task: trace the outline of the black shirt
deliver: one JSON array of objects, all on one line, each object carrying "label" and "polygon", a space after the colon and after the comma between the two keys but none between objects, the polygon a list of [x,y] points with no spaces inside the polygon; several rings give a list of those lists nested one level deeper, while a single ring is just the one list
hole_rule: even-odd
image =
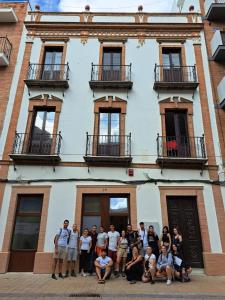
[{"label": "black shirt", "polygon": [[138,232],[134,231],[130,231],[132,232],[127,232],[126,234],[126,238],[128,242],[128,246],[130,246],[132,244],[136,243],[138,238]]},{"label": "black shirt", "polygon": [[147,236],[148,244],[149,246],[153,248],[153,250],[158,250],[158,243],[159,239],[157,234],[151,233],[149,232]]}]

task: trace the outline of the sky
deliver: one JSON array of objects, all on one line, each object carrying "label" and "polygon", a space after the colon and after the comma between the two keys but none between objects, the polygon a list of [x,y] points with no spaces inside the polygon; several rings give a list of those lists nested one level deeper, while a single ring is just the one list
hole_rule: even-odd
[{"label": "sky", "polygon": [[145,12],[170,12],[174,0],[114,0],[113,1],[107,0],[30,0],[30,3],[33,9],[36,4],[40,4],[42,11],[83,11],[86,4],[90,5],[92,11],[103,11],[108,12],[112,11],[119,12],[136,12],[138,5],[143,5],[144,9],[142,10]]}]

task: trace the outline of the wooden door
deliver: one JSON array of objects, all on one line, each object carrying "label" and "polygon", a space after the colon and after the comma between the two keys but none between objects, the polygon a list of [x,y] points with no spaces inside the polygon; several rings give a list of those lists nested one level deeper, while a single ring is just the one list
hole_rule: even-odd
[{"label": "wooden door", "polygon": [[11,272],[31,272],[33,271],[35,255],[37,250],[40,224],[42,207],[43,195],[19,195],[17,202],[17,207],[15,219],[14,224],[14,229],[12,237],[10,257],[8,271]]},{"label": "wooden door", "polygon": [[174,226],[178,226],[182,234],[183,238],[183,252],[185,260],[190,263],[192,267],[201,268],[203,267],[202,246],[201,234],[200,229],[198,213],[197,202],[196,197],[188,196],[167,196],[167,203],[169,226],[172,231]]}]

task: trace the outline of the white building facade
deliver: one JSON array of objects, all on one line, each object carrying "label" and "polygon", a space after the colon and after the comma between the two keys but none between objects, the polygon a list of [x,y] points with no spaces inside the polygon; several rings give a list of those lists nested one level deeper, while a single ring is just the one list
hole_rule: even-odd
[{"label": "white building facade", "polygon": [[[32,271],[36,273],[50,273],[54,245],[53,241],[55,233],[65,219],[69,219],[71,224],[76,223],[81,228],[104,224],[106,228],[112,223],[120,230],[130,223],[137,229],[140,221],[145,222],[146,227],[152,224],[160,235],[163,225],[178,226],[182,232],[186,258],[190,259],[193,267],[204,268],[206,274],[224,274],[221,262],[225,262],[224,210],[225,200],[225,188],[218,181],[218,174],[223,167],[218,138],[203,27],[200,12],[164,13],[145,13],[141,10],[137,13],[91,13],[88,9],[82,13],[48,13],[37,11],[28,14],[25,24],[27,34],[19,79],[13,84],[16,91],[12,112],[8,110],[1,138],[1,163],[4,168],[0,222],[0,272],[15,271]],[[27,264],[20,263],[26,257]]]}]

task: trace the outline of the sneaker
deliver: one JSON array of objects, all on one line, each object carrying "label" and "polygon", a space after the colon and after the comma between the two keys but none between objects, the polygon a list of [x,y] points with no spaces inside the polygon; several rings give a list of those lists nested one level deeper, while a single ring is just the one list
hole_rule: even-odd
[{"label": "sneaker", "polygon": [[64,279],[64,275],[63,277],[62,273],[59,273],[59,278]]},{"label": "sneaker", "polygon": [[126,275],[124,271],[122,273],[122,277],[126,277]]},{"label": "sneaker", "polygon": [[55,274],[52,274],[51,278],[57,280],[57,278]]},{"label": "sneaker", "polygon": [[88,275],[85,273],[81,273],[81,276],[86,277]]},{"label": "sneaker", "polygon": [[74,270],[72,270],[71,273],[71,277],[76,277],[76,274]]},{"label": "sneaker", "polygon": [[[69,277],[69,271],[67,270],[64,277],[66,278]],[[71,274],[71,276],[72,276],[72,275]]]},{"label": "sneaker", "polygon": [[136,284],[136,281],[132,281],[134,280],[130,281],[130,284]]},{"label": "sneaker", "polygon": [[173,282],[169,279],[168,279],[166,284],[169,285],[173,284],[171,283]]}]

